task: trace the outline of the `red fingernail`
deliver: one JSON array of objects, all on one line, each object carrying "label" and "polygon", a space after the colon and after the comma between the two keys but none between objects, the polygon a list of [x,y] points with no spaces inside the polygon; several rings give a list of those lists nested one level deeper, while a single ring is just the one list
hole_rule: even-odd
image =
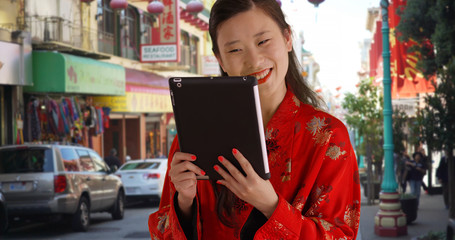
[{"label": "red fingernail", "polygon": [[205,171],[202,170],[201,173],[203,175],[207,174],[205,172]]},{"label": "red fingernail", "polygon": [[233,148],[232,152],[234,153],[232,154],[237,154],[238,152],[239,151],[235,148]]},{"label": "red fingernail", "polygon": [[221,184],[221,183],[218,179],[216,182],[217,184]]},{"label": "red fingernail", "polygon": [[223,157],[222,156],[218,156],[218,160],[221,162],[223,162]]},{"label": "red fingernail", "polygon": [[220,168],[216,165],[215,164],[214,168],[217,172],[219,169]]},{"label": "red fingernail", "polygon": [[191,158],[192,160],[196,160],[196,156],[192,155]]}]

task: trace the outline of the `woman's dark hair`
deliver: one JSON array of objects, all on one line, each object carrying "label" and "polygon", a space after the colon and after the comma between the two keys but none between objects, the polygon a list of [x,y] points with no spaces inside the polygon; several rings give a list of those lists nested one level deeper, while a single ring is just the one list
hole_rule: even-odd
[{"label": "woman's dark hair", "polygon": [[[254,6],[264,11],[278,26],[284,34],[287,29],[291,35],[291,30],[279,5],[276,0],[217,0],[214,4],[211,10],[209,22],[209,31],[212,41],[213,46],[212,50],[215,55],[219,57],[220,55],[217,39],[218,29],[219,25],[238,14],[251,10]],[[289,66],[285,78],[286,83],[301,102],[318,108],[322,106],[322,102],[317,96],[315,92],[311,90],[301,73],[302,69],[295,54],[294,49],[288,53],[289,61]],[[233,214],[235,204],[237,200],[233,193],[223,186],[212,183],[216,195],[217,203],[217,214],[222,223],[231,227],[236,223],[229,219]],[[220,68],[223,76],[227,76],[227,73]]]},{"label": "woman's dark hair", "polygon": [[422,153],[420,152],[414,152],[412,156],[414,160],[416,156],[416,155],[420,155],[420,160],[423,160],[424,157]]}]

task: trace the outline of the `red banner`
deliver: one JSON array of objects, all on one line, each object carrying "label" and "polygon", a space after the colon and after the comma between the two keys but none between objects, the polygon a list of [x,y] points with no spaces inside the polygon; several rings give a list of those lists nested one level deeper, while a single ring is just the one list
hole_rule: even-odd
[{"label": "red banner", "polygon": [[[405,98],[411,98],[416,97],[418,93],[422,93],[435,92],[432,83],[436,78],[432,76],[429,80],[425,79],[421,72],[415,68],[420,57],[419,54],[407,52],[408,48],[416,43],[412,41],[406,42],[402,42],[398,41],[396,32],[395,31],[397,25],[399,24],[400,18],[396,13],[397,9],[401,9],[406,7],[406,0],[394,0],[390,6],[388,11],[389,17],[390,36],[391,64],[392,92],[392,99]],[[376,31],[380,31],[380,29],[376,29]]]}]

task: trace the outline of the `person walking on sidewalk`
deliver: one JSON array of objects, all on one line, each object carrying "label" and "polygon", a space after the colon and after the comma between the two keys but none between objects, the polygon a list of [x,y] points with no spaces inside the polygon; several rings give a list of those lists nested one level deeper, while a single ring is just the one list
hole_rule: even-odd
[{"label": "person walking on sidewalk", "polygon": [[445,207],[447,210],[449,206],[448,186],[448,151],[444,149],[444,154],[445,154],[441,159],[438,167],[436,172],[436,176],[440,184],[442,184],[443,196]]},{"label": "person walking on sidewalk", "polygon": [[417,199],[417,205],[419,205],[420,192],[422,184],[423,177],[425,176],[427,168],[425,163],[424,160],[423,154],[420,152],[415,152],[412,156],[412,160],[406,162],[406,166],[408,167],[409,181],[411,190],[411,194],[413,194]]}]

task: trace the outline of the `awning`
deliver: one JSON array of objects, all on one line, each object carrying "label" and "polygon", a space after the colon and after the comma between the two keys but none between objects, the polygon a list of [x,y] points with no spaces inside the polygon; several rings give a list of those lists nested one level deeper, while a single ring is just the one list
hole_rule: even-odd
[{"label": "awning", "polygon": [[159,75],[150,72],[146,72],[125,68],[126,76],[126,89],[125,96],[105,97],[100,96],[92,98],[95,104],[110,107],[112,112],[145,113],[161,113],[172,112],[172,108],[168,84],[168,79]]},{"label": "awning", "polygon": [[103,62],[92,59],[54,52],[42,51],[33,51],[33,86],[24,88],[25,91],[30,92],[57,93],[74,93],[100,95],[125,95],[125,70],[122,66]]}]

